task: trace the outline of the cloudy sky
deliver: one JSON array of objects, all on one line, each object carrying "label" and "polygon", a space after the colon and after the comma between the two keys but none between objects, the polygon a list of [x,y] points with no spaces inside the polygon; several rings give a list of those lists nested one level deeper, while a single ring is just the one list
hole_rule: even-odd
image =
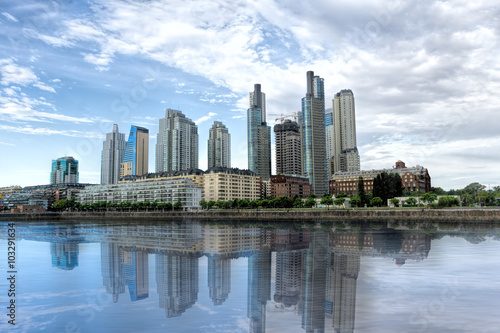
[{"label": "cloudy sky", "polygon": [[2,158],[0,186],[45,184],[49,182],[51,160],[70,154],[80,161],[80,182],[98,183],[100,179],[100,160],[103,138],[115,122],[126,136],[133,123],[150,129],[150,171],[154,171],[154,150],[159,118],[164,117],[165,108],[179,109],[199,125],[200,169],[207,166],[206,145],[209,128],[215,119],[227,124],[232,137],[232,166],[247,168],[246,113],[249,92],[255,83],[261,83],[267,99],[268,121],[272,126],[277,116],[298,111],[306,89],[306,71],[311,70],[325,79],[327,108],[336,92],[347,88],[353,90],[356,101],[357,137],[362,169],[390,168],[398,158],[410,165],[423,165],[429,169],[434,187],[461,188],[474,181],[487,185],[499,185],[500,137],[498,126],[500,122],[500,70],[498,60],[500,35],[500,7],[497,1],[380,1],[376,0],[260,1],[175,1],[159,0],[25,1],[3,0],[0,5],[0,150]]}]

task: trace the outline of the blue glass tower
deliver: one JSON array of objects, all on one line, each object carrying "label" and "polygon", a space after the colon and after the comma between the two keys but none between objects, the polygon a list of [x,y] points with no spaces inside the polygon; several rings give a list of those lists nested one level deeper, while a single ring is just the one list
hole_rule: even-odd
[{"label": "blue glass tower", "polygon": [[148,129],[138,126],[132,125],[126,146],[122,165],[121,166],[120,176],[123,177],[129,175],[142,175],[148,173],[148,157],[149,137],[149,133]]},{"label": "blue glass tower", "polygon": [[314,76],[314,72],[308,70],[307,75],[307,94],[302,100],[302,115],[301,119],[302,139],[302,171],[304,176],[309,178],[312,185],[313,193],[319,197],[327,192],[327,170],[325,142],[325,119],[324,96],[324,80],[318,76]]},{"label": "blue glass tower", "polygon": [[70,156],[65,156],[52,161],[50,180],[51,184],[76,183],[78,183],[79,178],[78,165],[78,161]]}]

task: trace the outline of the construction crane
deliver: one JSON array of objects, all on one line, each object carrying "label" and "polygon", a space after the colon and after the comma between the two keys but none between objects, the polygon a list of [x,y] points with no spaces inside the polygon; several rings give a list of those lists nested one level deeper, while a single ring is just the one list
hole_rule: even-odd
[{"label": "construction crane", "polygon": [[281,112],[280,117],[275,118],[276,123],[277,122],[280,121],[281,125],[283,123],[285,119],[293,117],[293,118],[296,122],[297,120],[300,116],[299,117],[299,112],[294,112],[294,113],[286,115],[282,113]]}]

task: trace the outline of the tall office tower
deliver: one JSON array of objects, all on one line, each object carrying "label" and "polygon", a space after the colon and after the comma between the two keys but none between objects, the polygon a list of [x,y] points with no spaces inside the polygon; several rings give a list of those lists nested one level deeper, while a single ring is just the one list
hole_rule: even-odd
[{"label": "tall office tower", "polygon": [[226,126],[219,121],[214,121],[213,126],[209,129],[208,150],[208,168],[217,167],[230,167],[231,162],[230,139],[230,135]]},{"label": "tall office tower", "polygon": [[250,92],[250,106],[247,111],[248,155],[248,160],[249,170],[253,171],[264,180],[268,180],[271,175],[271,129],[266,122],[266,111],[265,94],[261,92],[261,84],[254,84],[254,92]]},{"label": "tall office tower", "polygon": [[113,298],[113,302],[117,304],[119,295],[125,293],[125,277],[121,260],[120,248],[117,243],[111,242],[103,242],[101,245],[101,268],[103,283],[106,289],[106,293],[111,294]]},{"label": "tall office tower", "polygon": [[247,300],[248,304],[247,309],[247,315],[250,320],[250,333],[265,333],[266,325],[266,309],[267,301],[270,300],[271,284],[271,251],[269,247],[264,247],[250,256],[248,260],[248,293]]},{"label": "tall office tower", "polygon": [[148,253],[143,251],[130,252],[122,250],[121,255],[125,279],[129,290],[131,301],[143,300],[149,296],[149,281],[148,258]]},{"label": "tall office tower", "polygon": [[52,161],[52,165],[50,177],[50,183],[53,184],[74,183],[78,183],[79,179],[78,164],[77,160],[70,156],[65,156]]},{"label": "tall office tower", "polygon": [[307,332],[324,332],[325,327],[326,283],[328,258],[329,254],[328,239],[328,234],[318,230],[312,233],[312,239],[304,258],[303,272],[302,307],[303,314],[302,321],[302,327]]},{"label": "tall office tower", "polygon": [[198,261],[199,255],[191,253],[187,254],[171,252],[169,253],[157,253],[155,260],[157,290],[159,294],[159,307],[165,309],[165,314],[167,318],[176,317],[181,315],[196,302],[198,294]]},{"label": "tall office tower", "polygon": [[101,156],[101,184],[105,185],[108,184],[114,184],[118,183],[120,176],[121,164],[123,160],[126,145],[124,133],[119,133],[117,124],[113,124],[113,132],[106,134],[106,139],[103,144],[103,148]]},{"label": "tall office tower", "polygon": [[129,175],[142,175],[148,173],[148,164],[149,142],[149,133],[148,129],[138,126],[132,125],[126,147],[122,164],[121,163],[120,178]]},{"label": "tall office tower", "polygon": [[323,79],[318,76],[314,76],[314,72],[308,70],[307,75],[307,91],[306,95],[302,100],[301,130],[302,148],[302,174],[310,180],[313,192],[316,196],[321,196],[327,192],[327,171],[326,160],[325,137],[325,123],[324,100],[324,84]]},{"label": "tall office tower", "polygon": [[353,333],[355,325],[356,292],[357,280],[360,269],[360,255],[354,254],[334,254],[333,262],[334,286],[333,322],[334,332],[339,333]]},{"label": "tall office tower", "polygon": [[360,161],[357,147],[356,138],[355,106],[353,92],[350,90],[342,90],[336,94],[333,100],[333,121],[335,137],[334,160],[334,168],[333,172],[343,171],[347,172],[360,170]]},{"label": "tall office tower", "polygon": [[228,297],[231,290],[231,258],[223,256],[215,255],[209,255],[208,258],[208,279],[209,295],[213,302],[215,306],[223,304]]},{"label": "tall office tower", "polygon": [[282,124],[278,124],[274,126],[276,149],[276,174],[297,175],[302,175],[301,156],[301,147],[300,128],[297,122],[286,119]]},{"label": "tall office tower", "polygon": [[328,172],[327,175],[329,179],[333,173],[334,167],[335,140],[334,132],[333,117],[333,109],[326,109],[325,112],[325,142],[326,152],[327,168]]},{"label": "tall office tower", "polygon": [[156,153],[156,172],[169,171],[179,171],[198,168],[198,129],[195,123],[184,115],[181,111],[166,108],[165,117],[159,120],[159,132],[157,136]]}]

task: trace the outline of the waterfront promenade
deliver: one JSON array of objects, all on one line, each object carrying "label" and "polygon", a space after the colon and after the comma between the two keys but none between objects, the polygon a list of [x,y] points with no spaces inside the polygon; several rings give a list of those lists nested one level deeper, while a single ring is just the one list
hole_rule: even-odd
[{"label": "waterfront promenade", "polygon": [[37,221],[106,220],[128,220],[132,221],[139,220],[177,220],[188,219],[211,220],[271,220],[290,221],[313,220],[327,220],[350,221],[358,220],[375,221],[383,220],[423,222],[427,221],[458,222],[487,222],[500,223],[500,209],[494,208],[480,209],[476,208],[450,209],[424,209],[419,209],[300,209],[263,209],[217,210],[177,211],[139,211],[121,212],[117,211],[95,212],[68,212],[37,214],[22,213],[18,214],[4,213],[0,215],[0,221]]}]

